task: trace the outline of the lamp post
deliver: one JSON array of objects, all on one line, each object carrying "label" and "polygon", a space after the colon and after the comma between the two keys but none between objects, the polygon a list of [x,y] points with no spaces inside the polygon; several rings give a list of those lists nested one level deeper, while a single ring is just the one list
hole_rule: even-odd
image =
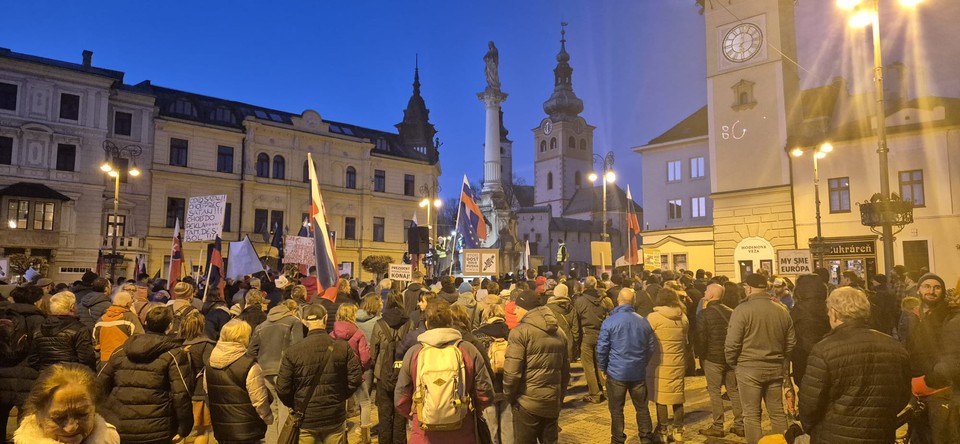
[{"label": "lamp post", "polygon": [[425,207],[427,212],[427,223],[429,235],[432,242],[436,243],[435,235],[439,235],[433,228],[433,220],[431,217],[431,207],[439,209],[442,205],[442,200],[437,197],[431,197],[439,195],[440,187],[439,185],[429,185],[425,184],[420,186],[420,193],[423,198],[419,203],[419,207]]},{"label": "lamp post", "polygon": [[[120,179],[122,174],[126,173],[134,177],[139,176],[140,172],[136,165],[135,160],[142,154],[142,148],[137,145],[128,145],[121,147],[106,139],[103,143],[103,149],[105,153],[105,160],[100,169],[114,179],[114,192],[113,225],[110,270],[110,281],[115,283],[116,261],[118,242],[119,194]],[[120,161],[125,157],[128,159],[132,166]]]},{"label": "lamp post", "polygon": [[[607,183],[613,183],[616,179],[616,175],[613,170],[614,160],[614,154],[610,150],[604,157],[596,154],[593,155],[594,160],[594,164],[600,164],[602,173],[602,241],[608,241],[607,224]],[[591,171],[587,177],[593,184],[600,178],[596,171]]]},{"label": "lamp post", "polygon": [[[879,219],[882,228],[881,237],[883,244],[883,253],[886,276],[892,276],[892,271],[894,264],[894,238],[893,227],[898,217],[891,203],[888,156],[889,151],[886,136],[882,54],[881,53],[879,18],[879,0],[837,0],[837,4],[840,8],[854,11],[849,23],[854,27],[872,26],[874,70],[874,83],[876,100],[877,150],[879,161],[880,174]],[[901,5],[908,6],[915,6],[923,0],[900,0]],[[861,218],[864,219],[863,206],[861,206]]]},{"label": "lamp post", "polygon": [[[834,149],[830,143],[824,143],[813,150],[813,163],[816,218],[816,237],[814,241],[811,245],[811,249],[816,256],[816,261],[819,267],[823,267],[825,251],[826,249],[823,242],[821,222],[821,204],[819,184],[819,175],[818,160],[823,158]],[[791,153],[794,157],[801,157],[808,150],[798,147],[792,150]]]}]

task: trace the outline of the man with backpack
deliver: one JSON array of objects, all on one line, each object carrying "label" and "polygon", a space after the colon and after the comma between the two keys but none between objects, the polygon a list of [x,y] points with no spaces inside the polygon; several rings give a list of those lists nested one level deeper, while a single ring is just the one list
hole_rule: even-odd
[{"label": "man with backpack", "polygon": [[404,356],[395,391],[395,405],[400,414],[411,419],[411,443],[447,443],[470,444],[477,443],[478,412],[482,411],[493,399],[493,391],[490,375],[485,366],[484,357],[474,345],[463,340],[459,331],[454,329],[449,302],[438,299],[428,303],[425,313],[427,330],[417,338],[419,343],[408,350]]},{"label": "man with backpack", "polygon": [[493,444],[514,444],[512,407],[503,393],[503,373],[510,330],[504,321],[505,312],[502,304],[492,304],[483,310],[481,324],[473,333],[480,342],[486,344],[485,349],[490,362],[494,392],[494,402],[483,413],[490,431]]},{"label": "man with backpack", "polygon": [[376,381],[376,402],[379,423],[378,430],[379,443],[388,444],[406,444],[406,418],[396,416],[394,393],[402,359],[397,353],[400,343],[411,327],[400,295],[392,292],[388,299],[388,305],[375,325],[371,337],[371,354],[373,361],[374,376]]},{"label": "man with backpack", "polygon": [[[695,333],[695,341],[701,353],[701,360],[707,384],[707,391],[710,398],[713,422],[710,427],[699,430],[700,435],[712,437],[725,437],[723,400],[721,396],[721,386],[725,386],[733,409],[734,421],[730,432],[739,436],[744,436],[743,418],[735,372],[725,361],[724,347],[729,321],[733,310],[726,304],[735,302],[738,296],[734,294],[726,295],[722,286],[715,283],[707,287],[703,298],[705,306],[698,315],[698,328]],[[728,300],[734,298],[733,302]]]},{"label": "man with backpack", "polygon": [[403,307],[408,317],[412,315],[417,309],[417,305],[422,294],[430,291],[427,288],[423,286],[424,273],[420,271],[414,271],[411,277],[411,282],[403,293]]},{"label": "man with backpack", "polygon": [[605,296],[601,294],[597,287],[597,279],[592,276],[588,276],[585,281],[583,294],[574,300],[574,321],[572,326],[574,341],[578,344],[588,390],[588,394],[581,399],[585,402],[599,404],[605,400],[596,365],[596,348],[600,330],[603,321],[606,317],[610,308],[605,305]]}]

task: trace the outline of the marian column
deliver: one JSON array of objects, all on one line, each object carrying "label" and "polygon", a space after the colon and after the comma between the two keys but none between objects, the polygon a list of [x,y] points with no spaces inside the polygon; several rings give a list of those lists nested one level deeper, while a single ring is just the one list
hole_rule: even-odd
[{"label": "marian column", "polygon": [[484,57],[487,86],[484,91],[478,94],[479,100],[484,103],[486,112],[486,123],[485,130],[483,194],[502,193],[502,187],[500,173],[500,103],[506,100],[507,94],[501,91],[498,73],[498,67],[499,61],[498,50],[492,41],[488,45],[489,49]]}]

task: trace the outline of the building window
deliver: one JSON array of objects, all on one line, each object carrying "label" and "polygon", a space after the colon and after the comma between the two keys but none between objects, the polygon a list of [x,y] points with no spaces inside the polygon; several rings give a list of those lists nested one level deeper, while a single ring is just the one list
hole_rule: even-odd
[{"label": "building window", "polygon": [[230,202],[226,202],[224,210],[223,229],[224,232],[228,232],[232,231],[231,227],[232,223],[232,205]]},{"label": "building window", "polygon": [[0,136],[0,164],[10,165],[12,164],[13,144],[13,138],[9,137],[4,137]]},{"label": "building window", "polygon": [[54,224],[55,204],[50,202],[34,202],[34,230],[52,231]]},{"label": "building window", "polygon": [[62,119],[75,121],[79,120],[80,99],[79,95],[65,93],[61,93],[60,98],[60,102],[59,117]]},{"label": "building window", "polygon": [[170,141],[170,165],[186,167],[187,166],[188,150],[188,141],[183,139],[171,138]]},{"label": "building window", "polygon": [[374,191],[379,192],[385,192],[385,170],[375,170],[374,185]]},{"label": "building window", "polygon": [[576,171],[574,177],[574,184],[576,188],[580,188],[582,184],[582,176],[580,171]]},{"label": "building window", "polygon": [[344,239],[349,240],[356,240],[356,217],[345,217],[344,222]]},{"label": "building window", "polygon": [[678,159],[677,161],[671,161],[667,162],[667,170],[668,168],[667,177],[667,182],[677,182],[681,180],[681,163]]},{"label": "building window", "polygon": [[218,172],[229,173],[233,173],[233,165],[234,149],[233,147],[218,145],[217,170]]},{"label": "building window", "polygon": [[706,217],[705,201],[705,197],[696,197],[691,199],[691,218],[697,218]]},{"label": "building window", "polygon": [[222,106],[217,108],[213,111],[210,114],[211,119],[220,122],[235,125],[238,123],[236,117],[231,110]]},{"label": "building window", "polygon": [[415,196],[415,176],[407,174],[404,177],[404,195],[409,196]]},{"label": "building window", "polygon": [[170,197],[167,201],[166,220],[166,228],[175,228],[177,220],[179,220],[182,228],[185,221],[184,215],[185,213],[185,198],[174,198]]},{"label": "building window", "polygon": [[285,159],[279,155],[275,155],[273,161],[273,179],[285,179]]},{"label": "building window", "polygon": [[[58,144],[56,160],[56,170],[63,171],[75,171],[77,145],[69,144]],[[127,171],[126,169],[121,171]]]},{"label": "building window", "polygon": [[280,210],[272,210],[270,213],[270,224],[269,229],[271,233],[277,228],[284,229],[284,212]]},{"label": "building window", "polygon": [[0,109],[16,111],[18,94],[18,85],[0,82]]},{"label": "building window", "polygon": [[257,177],[269,178],[269,168],[270,160],[268,155],[264,153],[258,154],[255,166],[255,173]]},{"label": "building window", "polygon": [[345,179],[345,187],[351,189],[356,189],[356,182],[357,176],[356,169],[350,165],[346,170]]},{"label": "building window", "polygon": [[669,255],[665,254],[661,254],[660,256],[660,260],[661,266],[660,265],[661,270],[666,270],[670,269],[669,266]]},{"label": "building window", "polygon": [[915,207],[925,207],[923,172],[922,170],[911,170],[909,171],[899,171],[899,180],[901,196],[904,201],[909,201],[913,202]]},{"label": "building window", "polygon": [[254,220],[254,232],[259,234],[268,233],[268,210],[264,209],[255,209]]},{"label": "building window", "polygon": [[553,188],[553,176],[552,172],[548,172],[547,177],[547,188],[548,190],[552,190]]},{"label": "building window", "polygon": [[843,213],[851,211],[850,204],[850,196],[849,177],[842,177],[840,178],[832,178],[828,179],[830,213]]},{"label": "building window", "polygon": [[130,136],[132,133],[132,113],[116,111],[114,117],[114,134],[119,135]]},{"label": "building window", "polygon": [[580,150],[585,151],[587,148],[587,143],[585,139],[580,139]]},{"label": "building window", "polygon": [[168,106],[168,112],[184,116],[192,117],[197,118],[197,112],[195,107],[191,102],[184,98],[179,98]]},{"label": "building window", "polygon": [[542,233],[536,233],[536,242],[542,242]]},{"label": "building window", "polygon": [[678,199],[668,200],[668,220],[678,220],[682,218],[682,200]]},{"label": "building window", "polygon": [[373,217],[373,241],[378,242],[384,242],[385,219],[382,217]]},{"label": "building window", "polygon": [[573,150],[576,149],[576,139],[572,136],[570,136],[568,140],[568,148],[569,150]]},{"label": "building window", "polygon": [[307,160],[306,159],[303,163],[302,176],[302,180],[305,184],[310,182],[309,173],[309,164]]},{"label": "building window", "polygon": [[673,256],[673,266],[675,270],[685,270],[688,268],[687,261],[687,254],[683,253],[674,253]]},{"label": "building window", "polygon": [[8,206],[8,228],[17,229],[27,229],[28,225],[30,202],[22,200],[10,200]]},{"label": "building window", "polygon": [[690,178],[699,178],[705,176],[704,163],[704,157],[696,157],[690,159]]},{"label": "building window", "polygon": [[112,213],[107,216],[107,228],[106,226],[107,237],[111,237],[116,236],[121,237],[125,237],[125,226],[126,216],[120,215],[116,217],[116,224],[114,224],[115,217]]},{"label": "building window", "polygon": [[550,139],[550,149],[553,150],[557,148],[558,144],[557,140],[555,137]]},{"label": "building window", "polygon": [[541,153],[546,152],[546,141],[544,140],[543,139],[540,143],[540,151]]}]

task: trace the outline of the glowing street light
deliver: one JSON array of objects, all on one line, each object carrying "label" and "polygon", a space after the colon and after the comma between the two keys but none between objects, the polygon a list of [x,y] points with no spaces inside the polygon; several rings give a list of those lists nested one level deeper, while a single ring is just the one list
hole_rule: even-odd
[{"label": "glowing street light", "polygon": [[103,141],[103,149],[106,155],[106,160],[99,168],[110,177],[114,179],[114,196],[113,229],[110,269],[110,277],[111,281],[115,282],[115,274],[117,250],[119,233],[118,234],[119,208],[119,195],[120,179],[123,171],[120,170],[126,167],[119,160],[126,156],[133,167],[126,168],[126,173],[133,177],[140,176],[140,171],[136,166],[136,159],[142,154],[142,148],[137,145],[128,145],[121,148],[109,140]]},{"label": "glowing street light", "polygon": [[[596,154],[593,155],[595,163],[599,163],[602,167],[603,177],[602,190],[602,241],[608,241],[607,224],[607,183],[614,183],[616,179],[616,173],[613,171],[614,159],[613,151],[609,151],[604,157]],[[594,183],[601,178],[596,171],[591,171],[588,175],[588,180]]]},{"label": "glowing street light", "polygon": [[[816,256],[819,267],[823,267],[824,256],[826,252],[822,237],[821,218],[821,204],[819,188],[819,179],[818,160],[825,158],[827,154],[833,150],[833,146],[828,142],[826,142],[812,150],[813,154],[814,187],[815,191],[816,225],[817,234],[814,242],[811,248]],[[808,149],[797,147],[790,151],[794,157],[802,157]]]}]

